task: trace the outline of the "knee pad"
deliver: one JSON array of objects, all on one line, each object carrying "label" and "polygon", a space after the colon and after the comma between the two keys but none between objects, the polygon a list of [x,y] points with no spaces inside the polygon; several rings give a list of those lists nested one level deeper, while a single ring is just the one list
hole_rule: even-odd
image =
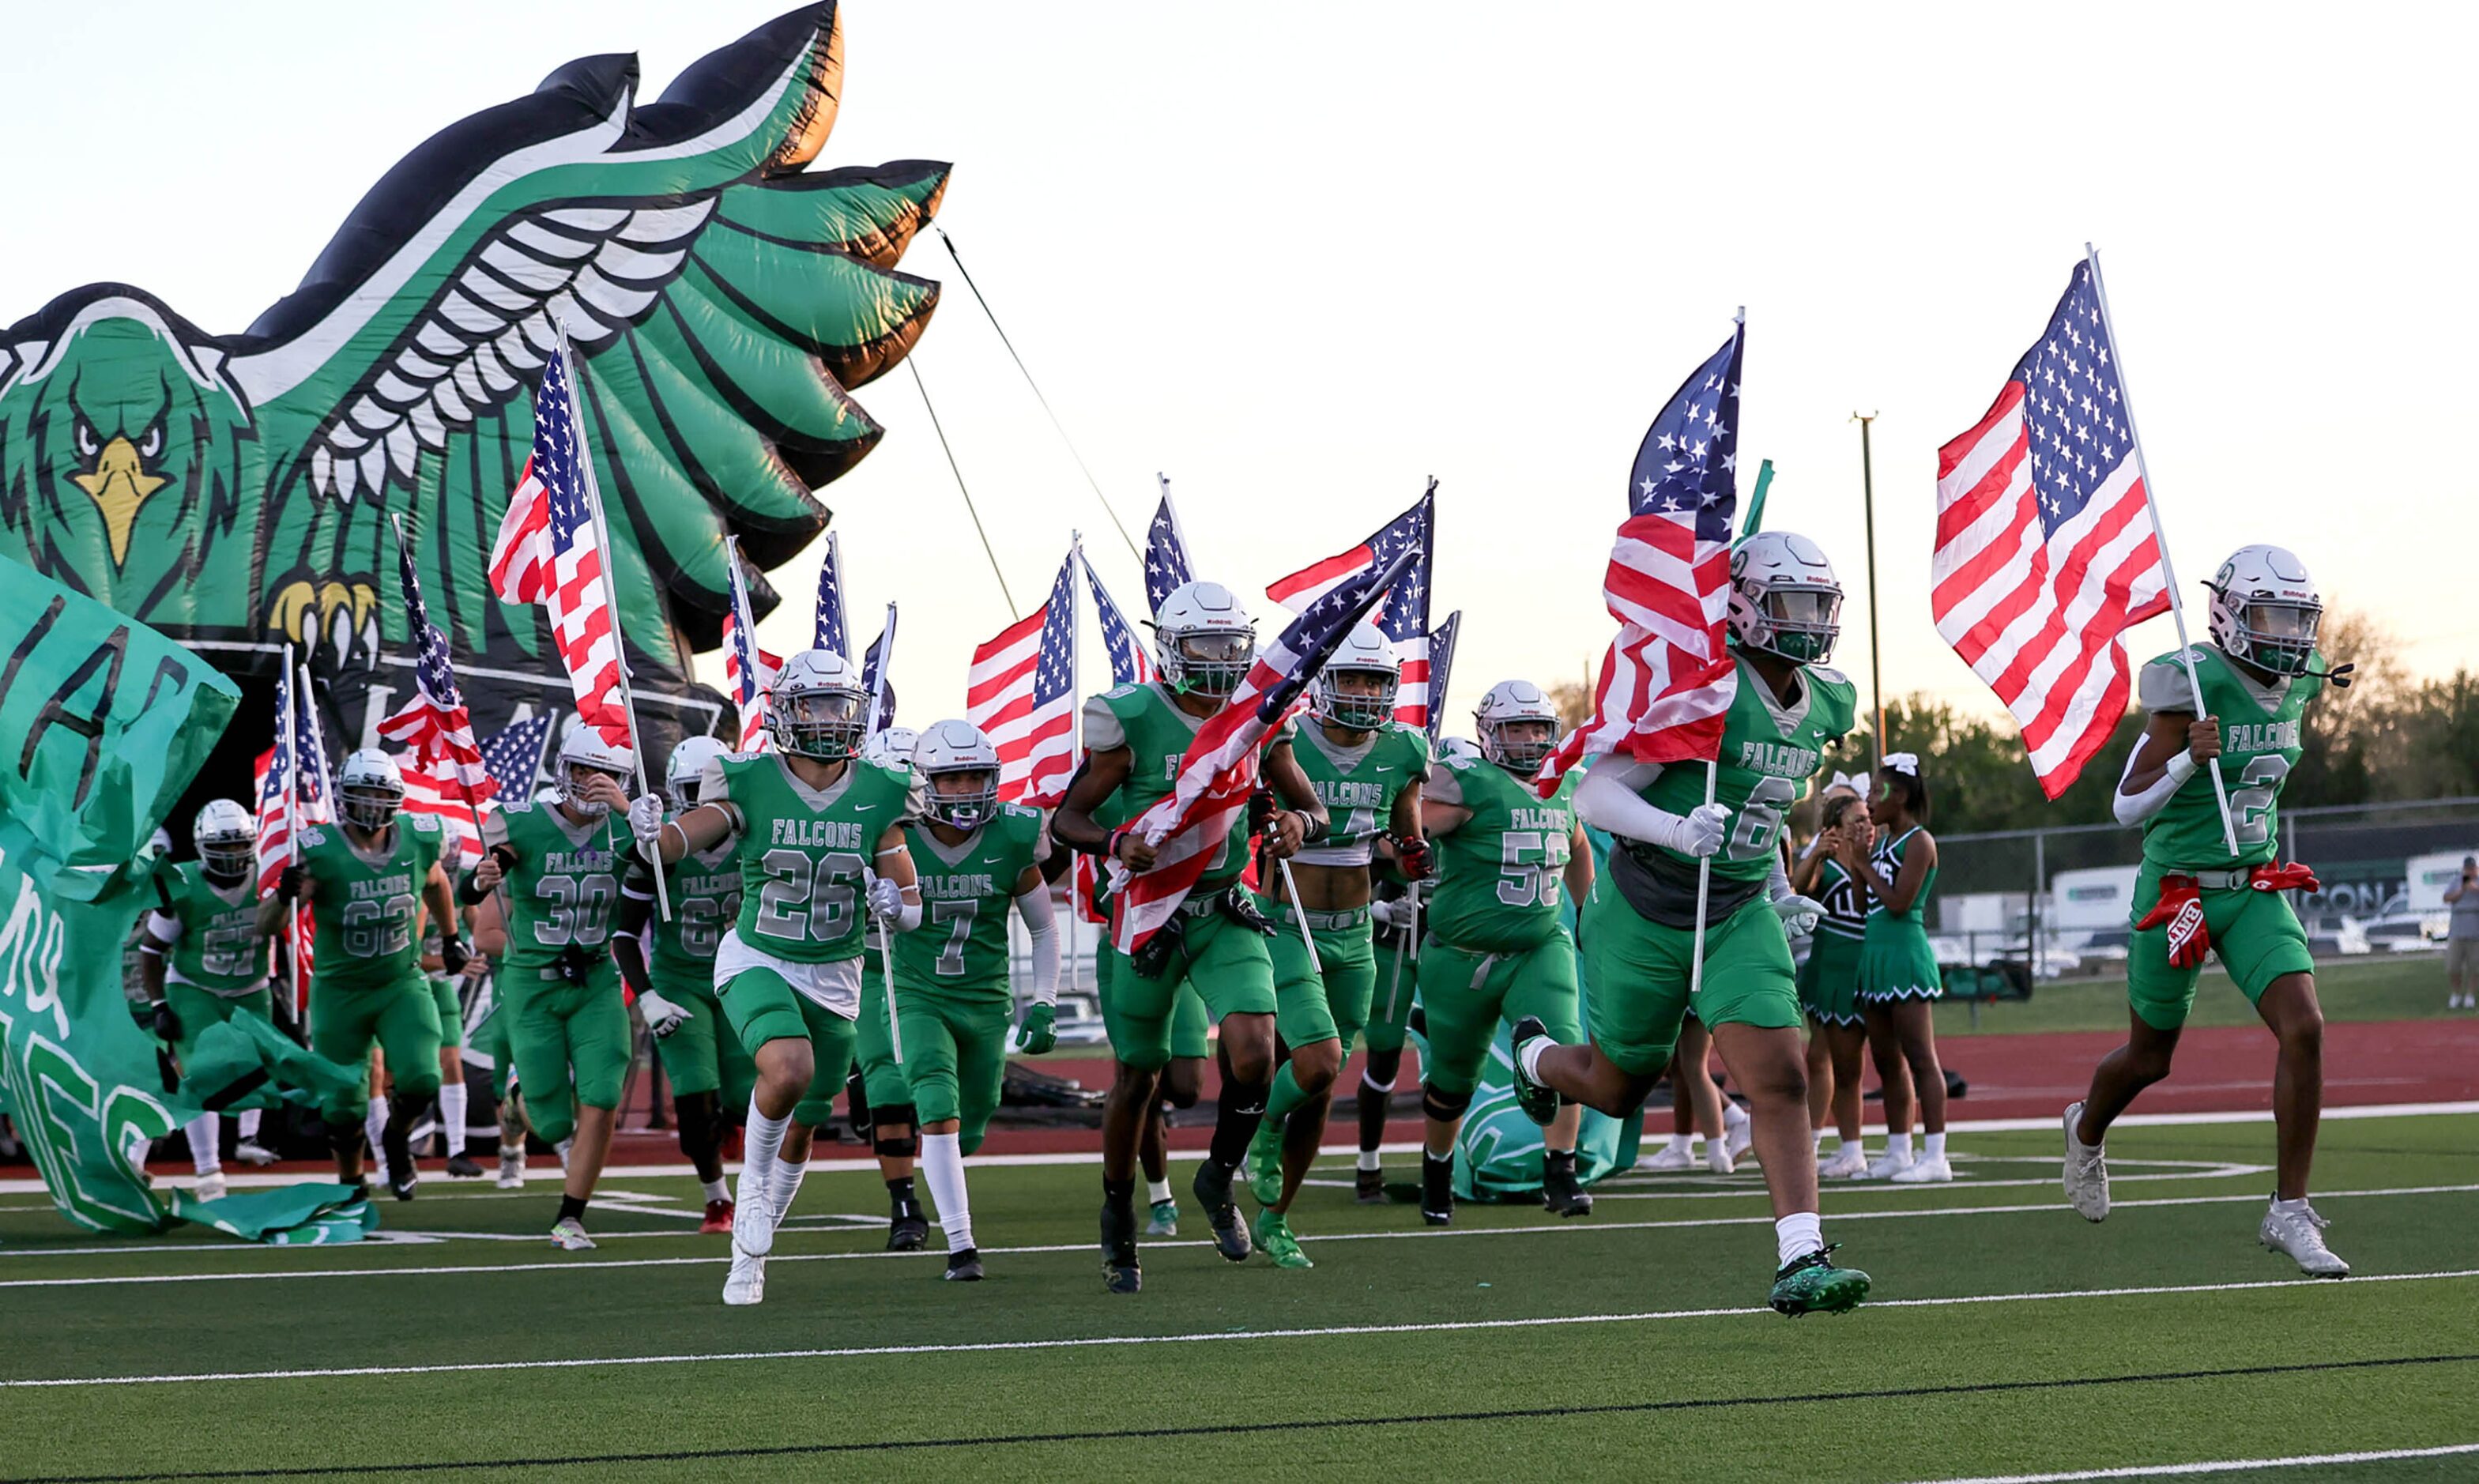
[{"label": "knee pad", "polygon": [[1392,1095],[1395,1087],[1395,1080],[1392,1077],[1382,1083],[1375,1080],[1367,1070],[1364,1069],[1362,1081],[1362,1088],[1367,1091],[1372,1091],[1381,1095]]},{"label": "knee pad", "polygon": [[1450,1093],[1432,1086],[1424,1086],[1422,1091],[1422,1108],[1425,1115],[1439,1121],[1451,1121],[1460,1117],[1466,1113],[1473,1100],[1473,1092]]},{"label": "knee pad", "polygon": [[[913,1109],[909,1106],[896,1107],[890,1106],[873,1109],[874,1120],[872,1139],[874,1153],[881,1158],[913,1159],[919,1157],[920,1138]],[[910,1132],[901,1138],[891,1138],[882,1131],[891,1121],[910,1125]]]}]

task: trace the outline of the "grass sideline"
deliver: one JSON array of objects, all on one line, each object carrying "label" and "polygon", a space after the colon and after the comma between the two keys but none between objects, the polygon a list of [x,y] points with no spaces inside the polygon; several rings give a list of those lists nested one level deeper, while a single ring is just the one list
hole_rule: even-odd
[{"label": "grass sideline", "polygon": [[[2318,998],[2328,1021],[2478,1018],[2468,1011],[2447,1011],[2442,955],[2380,955],[2324,960],[2317,965]],[[2122,975],[2039,983],[2030,1000],[1981,1005],[1978,1031],[1972,1027],[1970,1005],[1956,1000],[1941,1001],[1934,1010],[1936,1035],[1942,1038],[2037,1032],[2125,1031],[2128,1021],[2125,981]],[[2189,1027],[2260,1026],[2254,1009],[2215,961],[2203,970]]]},{"label": "grass sideline", "polygon": [[[2271,1157],[2271,1128],[2258,1120],[2126,1127],[2112,1140],[2122,1209],[2089,1227],[2057,1203],[2055,1136],[2033,1131],[1957,1134],[1961,1179],[1952,1188],[1838,1187],[1827,1195],[1827,1236],[1878,1279],[1877,1303],[1849,1318],[1790,1322],[1760,1311],[1772,1260],[1768,1209],[1756,1176],[1622,1176],[1592,1217],[1556,1224],[1527,1207],[1467,1207],[1451,1234],[1426,1232],[1410,1207],[1354,1205],[1345,1162],[1328,1162],[1297,1213],[1316,1271],[1224,1265],[1200,1240],[1192,1200],[1182,1241],[1148,1247],[1144,1295],[1113,1300],[1100,1292],[1089,1164],[1008,1165],[975,1175],[976,1223],[993,1276],[976,1287],[941,1283],[939,1258],[882,1255],[883,1192],[866,1172],[813,1173],[758,1310],[720,1307],[724,1240],[696,1237],[691,1181],[629,1176],[596,1212],[599,1251],[566,1258],[543,1242],[556,1189],[540,1178],[522,1194],[427,1182],[422,1200],[384,1208],[384,1241],[329,1249],[269,1249],[179,1238],[103,1243],[17,1196],[0,1203],[0,1477],[426,1477],[490,1469],[496,1480],[676,1479],[686,1470],[775,1478],[1152,1478],[1203,1462],[1263,1479],[1359,1471],[1619,1478],[1687,1467],[1700,1479],[1935,1480],[2431,1449],[2479,1442],[2467,1400],[2479,1383],[2479,1264],[2464,1237],[2479,1216],[2479,1154],[2468,1114],[2337,1119],[2317,1168],[2333,1240],[2362,1277],[2314,1285],[2253,1244]],[[2471,1454],[2287,1465],[2266,1478],[2468,1478]],[[141,1381],[200,1372],[239,1373],[234,1380]]]}]

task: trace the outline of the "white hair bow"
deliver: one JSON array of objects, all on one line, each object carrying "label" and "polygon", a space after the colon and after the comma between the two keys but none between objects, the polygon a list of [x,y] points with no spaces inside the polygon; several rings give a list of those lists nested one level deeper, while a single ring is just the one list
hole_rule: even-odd
[{"label": "white hair bow", "polygon": [[1856,795],[1864,794],[1860,780],[1835,770],[1822,793],[1828,794],[1836,790],[1845,790]]},{"label": "white hair bow", "polygon": [[1917,779],[1919,775],[1920,762],[1917,755],[1908,753],[1886,754],[1882,759],[1882,767]]}]

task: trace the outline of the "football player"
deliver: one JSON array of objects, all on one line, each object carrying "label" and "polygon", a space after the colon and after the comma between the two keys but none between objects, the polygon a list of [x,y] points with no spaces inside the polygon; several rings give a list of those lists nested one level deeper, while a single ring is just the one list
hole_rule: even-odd
[{"label": "football player", "polygon": [[[2097,1065],[2086,1098],[2065,1111],[2065,1193],[2076,1212],[2096,1223],[2110,1211],[2104,1144],[2108,1128],[2144,1087],[2167,1076],[2207,950],[2213,953],[2277,1039],[2279,1057],[2273,1091],[2278,1148],[2276,1191],[2258,1232],[2262,1245],[2290,1257],[2311,1277],[2344,1277],[2350,1267],[2328,1248],[2307,1191],[2320,1112],[2322,1018],[2307,939],[2285,892],[2319,888],[2307,865],[2278,862],[2278,796],[2301,755],[2301,718],[2327,679],[2345,686],[2350,666],[2319,668],[2320,596],[2302,562],[2286,549],[2255,544],[2234,553],[2210,583],[2210,643],[2156,658],[2138,673],[2138,697],[2149,721],[2112,800],[2119,822],[2143,828],[2143,847],[2128,961],[2131,1039]],[[2215,758],[2227,787],[2228,837],[2211,773]]]},{"label": "football player", "polygon": [[478,967],[469,959],[465,974],[447,975],[443,958],[444,936],[439,926],[425,917],[421,964],[434,1000],[442,1034],[440,1064],[442,1082],[438,1097],[441,1132],[447,1154],[446,1172],[453,1179],[478,1179],[485,1170],[468,1155],[467,1124],[469,1102],[463,1061],[465,1032],[462,985]]},{"label": "football player", "polygon": [[[233,800],[216,798],[199,809],[192,832],[199,859],[157,871],[161,906],[147,916],[139,967],[158,1035],[172,1045],[185,1069],[197,1035],[238,1013],[272,1020],[275,1012],[266,968],[267,953],[258,928],[259,907],[251,883],[255,867],[256,823],[248,811]],[[227,1192],[219,1154],[221,1115],[206,1112],[186,1125],[201,1199],[217,1199]],[[272,1164],[275,1156],[257,1143],[260,1111],[241,1112],[236,1159],[253,1164]]]},{"label": "football player", "polygon": [[[1615,837],[1609,875],[1587,899],[1580,922],[1593,994],[1590,1042],[1571,1045],[1535,1024],[1518,1028],[1517,1083],[1536,1099],[1559,1092],[1618,1117],[1639,1107],[1671,1058],[1688,1009],[1707,1027],[1735,1084],[1750,1097],[1754,1143],[1775,1211],[1778,1260],[1771,1305],[1786,1315],[1849,1310],[1866,1295],[1867,1274],[1832,1266],[1821,1232],[1814,1145],[1808,1128],[1801,1009],[1789,947],[1790,931],[1808,932],[1822,909],[1789,888],[1777,846],[1787,812],[1821,765],[1823,751],[1851,729],[1856,688],[1826,664],[1837,635],[1841,591],[1824,553],[1802,535],[1767,530],[1745,539],[1731,554],[1728,620],[1737,674],[1715,763],[1648,763],[1618,752],[1596,757],[1574,798],[1579,812]],[[1690,1007],[1700,864],[1709,864],[1700,985]]]},{"label": "football player", "polygon": [[852,1061],[860,998],[864,917],[904,933],[919,927],[923,908],[904,828],[918,813],[912,777],[863,759],[866,698],[856,667],[832,651],[814,649],[787,657],[769,694],[769,725],[777,752],[717,757],[706,766],[695,806],[667,821],[662,798],[648,793],[629,807],[643,853],[664,863],[728,845],[741,881],[740,910],[716,948],[717,1001],[756,1067],[723,1302],[748,1306],[763,1301],[766,1257],[805,1176],[814,1132],[829,1121]]},{"label": "football player", "polygon": [[[1263,1115],[1273,1073],[1277,997],[1266,922],[1238,882],[1247,863],[1252,821],[1244,816],[1222,842],[1178,910],[1137,958],[1106,950],[1102,1006],[1117,1067],[1105,1106],[1102,1235],[1107,1291],[1134,1294],[1141,1286],[1133,1204],[1139,1138],[1173,1049],[1173,1019],[1182,984],[1192,986],[1218,1026],[1222,1087],[1213,1142],[1191,1184],[1224,1259],[1243,1262],[1254,1248],[1230,1190]],[[1157,679],[1119,686],[1086,702],[1082,718],[1086,755],[1052,823],[1061,842],[1141,873],[1155,866],[1156,848],[1127,826],[1172,790],[1182,757],[1199,729],[1240,686],[1255,658],[1254,625],[1238,600],[1219,583],[1192,580],[1170,593],[1156,614]],[[1329,822],[1284,738],[1274,738],[1265,745],[1262,772],[1279,802],[1262,820],[1267,855],[1280,859],[1323,837]]]}]

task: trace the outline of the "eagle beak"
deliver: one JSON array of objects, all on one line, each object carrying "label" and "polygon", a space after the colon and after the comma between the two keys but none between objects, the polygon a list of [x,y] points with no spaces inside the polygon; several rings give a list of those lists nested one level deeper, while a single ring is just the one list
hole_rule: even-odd
[{"label": "eagle beak", "polygon": [[94,499],[105,521],[115,567],[124,567],[131,532],[139,508],[147,498],[167,481],[163,477],[145,473],[139,449],[124,436],[115,436],[100,449],[92,473],[75,473],[69,477]]}]

